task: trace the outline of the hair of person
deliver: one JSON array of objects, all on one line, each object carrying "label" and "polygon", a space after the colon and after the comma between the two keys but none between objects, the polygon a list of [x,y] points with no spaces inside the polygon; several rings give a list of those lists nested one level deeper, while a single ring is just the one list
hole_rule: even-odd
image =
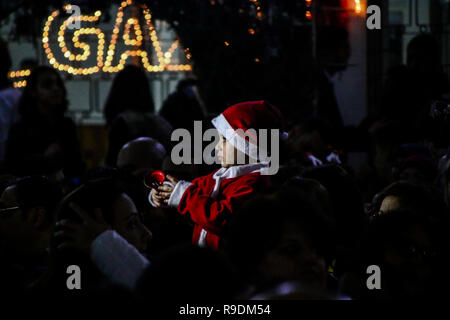
[{"label": "hair of person", "polygon": [[428,55],[429,59],[433,59],[436,63],[440,64],[440,58],[441,56],[440,51],[440,47],[439,43],[435,37],[431,34],[427,33],[421,33],[413,38],[407,45],[407,64],[409,65],[410,61],[414,55],[422,57]]},{"label": "hair of person", "polygon": [[55,217],[55,211],[59,202],[62,198],[63,194],[59,187],[54,183],[50,181],[47,177],[41,176],[26,176],[18,179],[10,185],[15,186],[18,203],[21,208],[25,211],[37,207],[44,207],[47,213],[46,218],[46,223],[51,223]]},{"label": "hair of person", "polygon": [[94,209],[99,208],[102,212],[103,217],[108,224],[112,224],[114,222],[113,209],[115,201],[125,192],[114,177],[102,177],[98,178],[94,178],[83,183],[65,196],[63,200],[59,203],[57,211],[57,219],[72,219],[80,222],[80,217],[70,208],[69,203],[74,202],[88,213],[88,214],[93,215]]},{"label": "hair of person", "polygon": [[286,181],[283,185],[287,187],[292,188],[298,192],[300,196],[304,197],[306,199],[310,199],[310,201],[317,201],[318,205],[322,208],[324,214],[331,217],[332,215],[332,210],[328,193],[324,186],[321,185],[321,183],[313,179],[303,178],[299,176],[294,176]]},{"label": "hair of person", "polygon": [[86,182],[103,179],[111,179],[114,183],[116,188],[127,194],[133,201],[139,212],[146,211],[149,207],[149,203],[147,197],[147,190],[143,183],[143,177],[137,177],[130,173],[127,169],[121,168],[119,169],[104,165],[106,166],[100,166],[94,167],[87,171],[81,180],[82,184]]},{"label": "hair of person", "polygon": [[331,204],[333,208],[333,214],[339,229],[348,230],[342,236],[350,236],[350,232],[354,232],[359,234],[364,233],[362,229],[365,225],[365,218],[362,196],[355,182],[346,170],[337,165],[324,165],[319,167],[309,168],[303,172],[302,177],[316,180],[324,186],[328,192]]},{"label": "hair of person", "polygon": [[391,184],[375,195],[372,204],[372,212],[374,216],[379,212],[381,205],[384,199],[389,196],[396,197],[404,210],[408,209],[427,216],[436,218],[443,222],[449,221],[448,212],[440,192],[431,187],[427,187],[423,185],[419,185],[404,181],[399,181]]},{"label": "hair of person", "polygon": [[149,112],[154,112],[154,103],[148,79],[144,70],[140,67],[132,65],[128,65],[115,76],[104,107],[104,116],[108,124],[111,124],[112,122],[118,114],[126,110],[131,110],[144,113]]},{"label": "hair of person", "polygon": [[[89,179],[67,194],[60,202],[56,210],[56,218],[58,221],[64,219],[81,222],[81,218],[71,209],[70,205],[72,202],[76,204],[91,216],[94,216],[94,209],[98,208],[101,210],[103,219],[109,224],[113,225],[114,219],[114,213],[113,209],[115,201],[124,192],[116,182],[114,178],[106,174],[103,176]],[[79,266],[83,273],[81,280],[81,286],[88,292],[103,284],[104,277],[94,265],[88,255],[78,250],[69,248],[61,250],[57,248],[58,241],[55,237],[51,237],[50,249],[51,263],[48,271],[43,279],[43,286],[47,289],[69,295],[75,293],[67,290],[66,284],[67,274],[67,268],[70,264]]]},{"label": "hair of person", "polygon": [[401,240],[401,233],[408,230],[408,227],[415,225],[421,225],[431,235],[434,225],[430,219],[414,210],[408,209],[399,209],[397,210],[392,210],[382,215],[375,216],[370,222],[369,224],[367,240],[365,247],[366,259],[372,259],[371,263],[377,263],[381,264],[384,258],[383,252],[387,246],[395,245],[397,243]]},{"label": "hair of person", "polygon": [[66,97],[67,92],[63,81],[61,77],[57,71],[53,68],[48,66],[41,65],[33,69],[30,75],[27,79],[27,84],[18,103],[18,110],[23,119],[30,120],[35,120],[36,117],[39,117],[39,112],[37,106],[37,100],[34,96],[39,80],[42,75],[46,73],[52,73],[56,75],[58,83],[62,89],[64,98],[63,105],[58,110],[60,111],[60,115],[63,116],[68,106],[68,101]]},{"label": "hair of person", "polygon": [[296,223],[302,227],[305,238],[310,242],[312,247],[329,262],[334,253],[333,237],[334,233],[334,224],[332,220],[325,216],[318,206],[299,196],[298,193],[287,188],[282,188],[274,193],[268,194],[259,194],[245,203],[238,211],[227,232],[229,240],[225,245],[225,250],[232,261],[241,272],[243,277],[249,277],[254,273],[256,267],[270,250],[276,247],[282,236],[282,228],[287,223]]},{"label": "hair of person", "polygon": [[186,89],[187,87],[197,85],[198,83],[198,81],[196,79],[192,78],[187,78],[180,80],[177,84],[176,91],[182,91]]}]

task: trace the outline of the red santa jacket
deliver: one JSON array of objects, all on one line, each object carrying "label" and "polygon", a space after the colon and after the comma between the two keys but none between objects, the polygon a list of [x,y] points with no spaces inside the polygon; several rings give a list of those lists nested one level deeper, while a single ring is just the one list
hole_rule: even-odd
[{"label": "red santa jacket", "polygon": [[229,222],[237,208],[256,190],[269,186],[270,183],[268,175],[261,175],[261,169],[267,167],[267,164],[261,163],[236,166],[228,168],[222,168],[206,176],[197,178],[191,182],[179,181],[175,187],[169,200],[169,206],[176,207],[181,214],[189,214],[194,224],[194,228],[192,241],[202,246],[207,246],[218,249],[222,243],[222,234],[225,225]]}]

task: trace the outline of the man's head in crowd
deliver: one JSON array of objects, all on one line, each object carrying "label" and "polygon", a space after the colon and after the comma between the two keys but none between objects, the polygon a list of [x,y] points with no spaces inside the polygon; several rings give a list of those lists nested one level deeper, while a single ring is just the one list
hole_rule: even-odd
[{"label": "man's head in crowd", "polygon": [[22,262],[28,262],[46,255],[50,244],[51,231],[53,226],[55,209],[62,196],[61,192],[56,185],[44,177],[37,176],[22,178],[14,182],[8,187],[3,192],[0,199],[0,232],[4,247],[8,254],[12,254],[15,258]]},{"label": "man's head in crowd", "polygon": [[444,281],[442,270],[445,265],[442,254],[441,248],[446,247],[442,230],[426,216],[413,210],[400,210],[390,210],[386,213],[377,216],[371,221],[368,236],[369,246],[363,250],[368,255],[367,265],[375,264],[379,266],[383,273],[381,286],[383,290],[380,294],[389,298],[424,297],[438,294],[436,289],[440,281]]},{"label": "man's head in crowd", "polygon": [[424,73],[432,73],[441,72],[441,51],[438,41],[430,34],[423,33],[415,37],[408,43],[407,50],[407,66],[411,69],[417,72]]},{"label": "man's head in crowd", "polygon": [[241,272],[243,277],[248,280],[259,289],[264,289],[285,281],[295,281],[307,286],[324,289],[326,285],[327,273],[327,257],[331,256],[333,251],[332,232],[332,224],[325,216],[319,207],[298,196],[298,193],[284,189],[273,195],[258,196],[246,203],[238,213],[234,222],[229,231],[230,240],[226,247],[227,252],[233,262]]},{"label": "man's head in crowd", "polygon": [[367,226],[366,216],[364,213],[364,208],[362,196],[355,182],[348,172],[342,167],[338,165],[329,165],[325,165],[306,169],[302,175],[303,178],[314,179],[324,186],[328,193],[332,210],[333,217],[336,223],[337,230],[335,241],[342,245],[347,245],[352,247],[356,245],[364,234]]},{"label": "man's head in crowd", "polygon": [[19,112],[24,119],[25,120],[35,120],[35,117],[51,119],[63,116],[67,108],[68,102],[66,99],[66,91],[63,80],[55,69],[47,66],[37,66],[32,72],[30,76],[27,80],[27,85],[19,102]]},{"label": "man's head in crowd", "polygon": [[[127,110],[131,110],[142,113],[154,111],[154,104],[150,85],[144,69],[140,67],[132,65],[126,65],[114,78],[111,89],[105,103],[104,110],[104,115],[108,124],[111,124],[118,114]],[[128,94],[123,94],[125,92]]]},{"label": "man's head in crowd", "polygon": [[65,198],[58,211],[58,219],[71,219],[77,221],[81,218],[71,209],[70,203],[74,203],[80,207],[93,217],[95,217],[95,209],[100,209],[103,219],[127,241],[143,253],[147,250],[152,234],[142,222],[141,214],[136,207],[135,203],[124,188],[126,185],[117,177],[111,176],[106,172],[105,176],[95,178],[88,180]]},{"label": "man's head in crowd", "polygon": [[301,178],[300,176],[296,176],[287,180],[284,185],[285,187],[292,188],[300,195],[307,199],[311,202],[316,204],[321,208],[323,213],[329,217],[333,217],[333,213],[328,192],[322,184],[316,180],[312,179]]},{"label": "man's head in crowd", "polygon": [[381,215],[392,210],[413,210],[424,214],[431,217],[444,218],[446,214],[445,204],[439,193],[434,192],[435,190],[430,189],[425,186],[411,183],[404,181],[396,182],[386,187],[375,196],[372,203],[372,215]]},{"label": "man's head in crowd", "polygon": [[153,138],[147,137],[140,137],[125,144],[119,152],[117,160],[117,167],[133,170],[134,173],[139,175],[143,171],[151,169],[160,169],[167,152],[163,145]]},{"label": "man's head in crowd", "polygon": [[328,72],[332,75],[338,72],[345,70],[347,67],[348,60],[351,54],[351,49],[349,41],[349,36],[348,32],[345,28],[333,26],[326,26],[319,29],[317,39],[317,53],[319,62],[324,68]]}]

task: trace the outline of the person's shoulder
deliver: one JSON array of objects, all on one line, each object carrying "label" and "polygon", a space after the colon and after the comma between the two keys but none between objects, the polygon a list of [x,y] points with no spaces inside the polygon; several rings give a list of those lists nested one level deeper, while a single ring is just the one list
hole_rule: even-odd
[{"label": "person's shoulder", "polygon": [[16,99],[21,96],[22,92],[22,90],[15,88],[11,87],[7,87],[0,90],[0,97],[4,98],[5,97],[11,97],[15,99]]},{"label": "person's shoulder", "polygon": [[12,107],[16,106],[23,92],[19,89],[10,87],[8,87],[1,90],[0,91],[0,102],[3,107],[8,107],[12,108]]}]

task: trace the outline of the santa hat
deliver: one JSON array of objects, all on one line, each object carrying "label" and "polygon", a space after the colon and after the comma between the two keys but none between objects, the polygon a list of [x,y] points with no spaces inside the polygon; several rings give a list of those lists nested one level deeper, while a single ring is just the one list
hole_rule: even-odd
[{"label": "santa hat", "polygon": [[[266,145],[271,144],[271,130],[277,130],[283,140],[288,135],[283,131],[284,123],[281,113],[276,107],[265,101],[252,101],[236,104],[231,106],[218,116],[212,120],[212,124],[225,138],[229,142],[237,149],[254,159],[258,159],[258,136],[261,140],[262,129],[266,129]],[[267,151],[260,145],[260,155]]]}]

